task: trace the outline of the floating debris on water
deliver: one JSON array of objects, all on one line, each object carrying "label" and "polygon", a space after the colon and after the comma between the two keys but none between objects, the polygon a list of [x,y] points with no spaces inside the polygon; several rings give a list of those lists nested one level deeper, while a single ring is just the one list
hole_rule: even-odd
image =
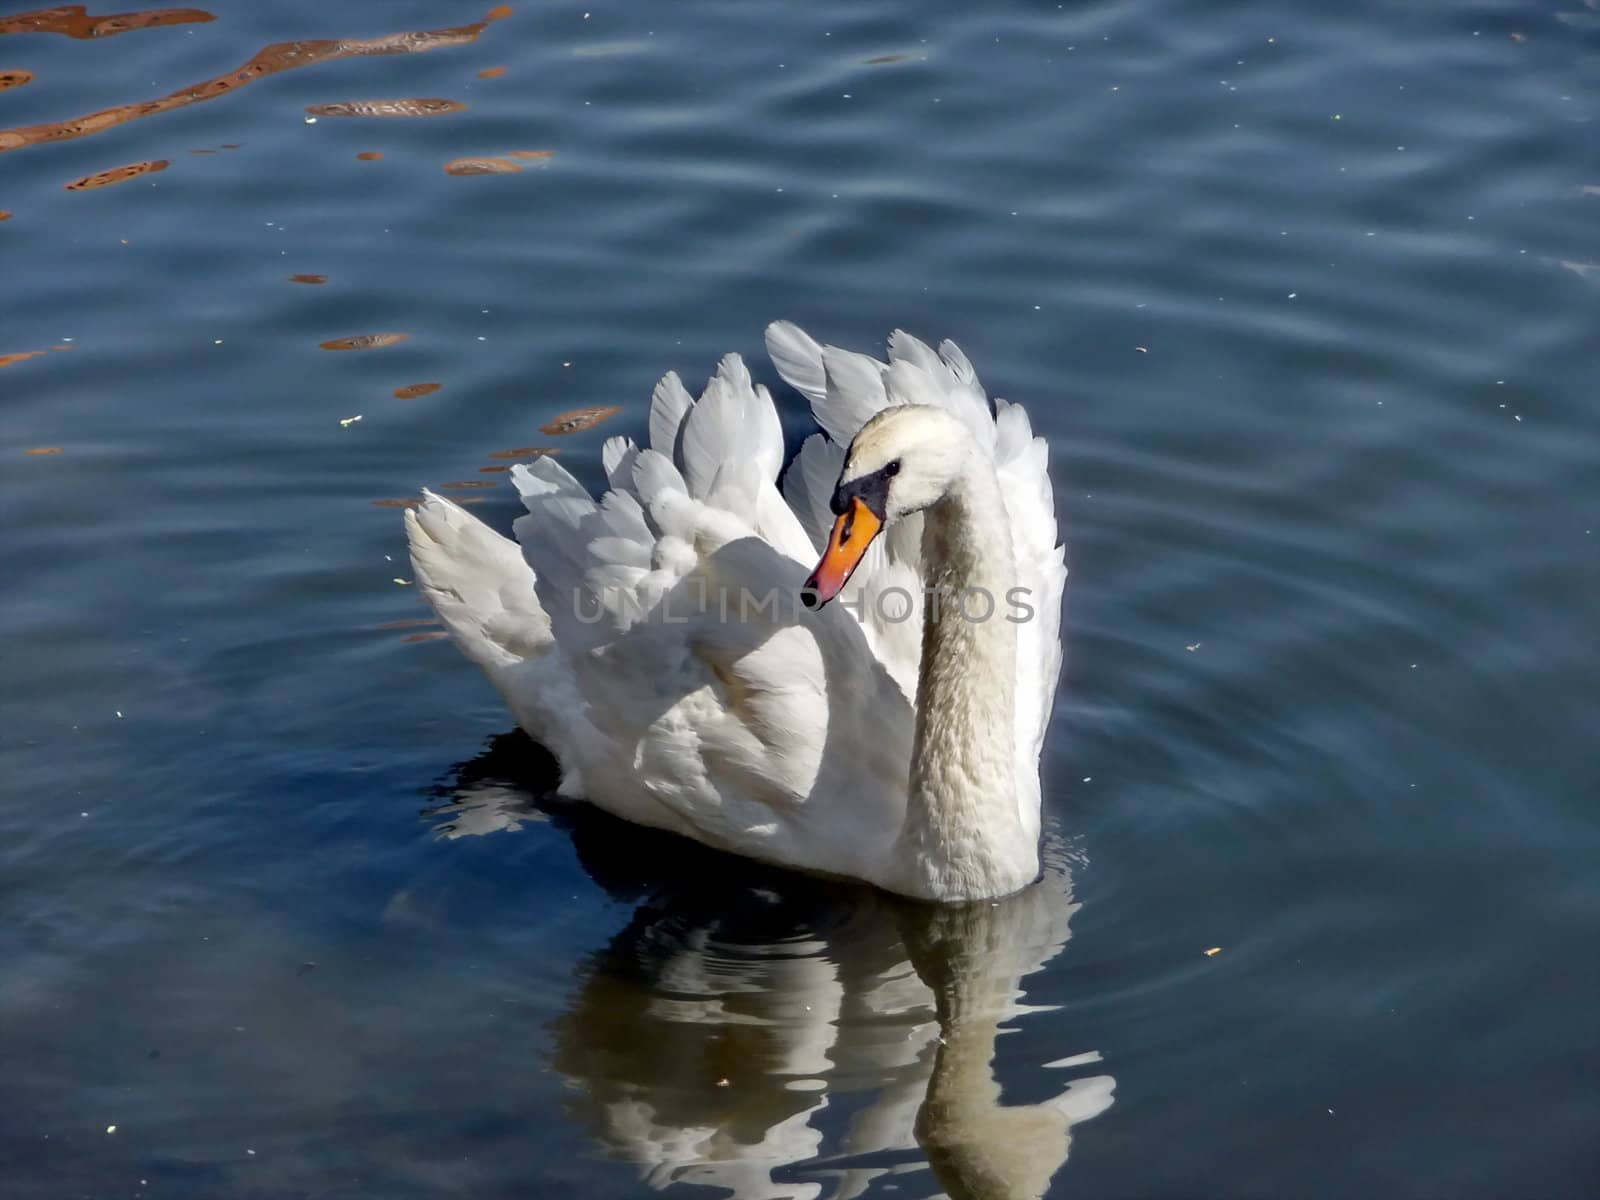
[{"label": "floating debris on water", "polygon": [[314,285],[325,284],[328,280],[328,276],[323,274],[299,273],[288,277],[290,281],[303,284]]},{"label": "floating debris on water", "polygon": [[340,419],[339,424],[346,428],[363,419],[361,413],[347,418]]},{"label": "floating debris on water", "polygon": [[435,382],[429,382],[403,386],[395,389],[393,394],[396,399],[413,399],[432,394],[440,390],[443,385]]},{"label": "floating debris on water", "polygon": [[1221,952],[1222,948],[1220,946],[1208,948],[1204,952],[1204,954],[1209,957],[1213,957],[1217,955]]},{"label": "floating debris on water", "polygon": [[552,436],[566,435],[585,431],[609,419],[622,411],[621,406],[594,406],[569,411],[558,416],[540,427],[542,433]]},{"label": "floating debris on water", "polygon": [[358,335],[328,340],[319,344],[322,349],[332,351],[356,350],[388,347],[407,340],[411,335],[406,333],[380,333],[378,334]]},{"label": "floating debris on water", "polygon": [[163,171],[170,165],[170,160],[157,159],[139,162],[106,170],[80,178],[64,185],[65,190],[89,190],[118,184],[148,174]]},{"label": "floating debris on water", "polygon": [[424,117],[450,114],[466,110],[467,105],[461,102],[442,98],[407,98],[403,99],[339,102],[306,106],[305,111],[313,116],[353,118],[358,117]]}]

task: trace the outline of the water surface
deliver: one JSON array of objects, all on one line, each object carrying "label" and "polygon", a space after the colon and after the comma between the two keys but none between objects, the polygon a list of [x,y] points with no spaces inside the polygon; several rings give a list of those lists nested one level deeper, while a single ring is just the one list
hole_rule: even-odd
[{"label": "water surface", "polygon": [[[1596,750],[1600,471],[1594,367],[1600,280],[1600,14],[1581,0],[1412,6],[1237,3],[642,5],[222,1],[199,9],[0,16],[0,558],[5,565],[0,706],[0,1159],[10,1196],[389,1197],[572,1195],[902,1196],[1577,1197],[1597,1184]],[[439,486],[503,530],[517,511],[501,467],[549,451],[594,485],[604,436],[643,433],[650,386],[668,368],[699,379],[777,316],[866,350],[894,326],[961,342],[992,393],[1023,402],[1048,438],[1069,560],[1066,675],[1045,755],[1048,878],[1006,905],[942,914],[736,862],[548,802],[549,768],[418,604],[395,504]],[[568,432],[572,411],[617,405],[608,420]],[[808,419],[784,392],[791,434]]]}]

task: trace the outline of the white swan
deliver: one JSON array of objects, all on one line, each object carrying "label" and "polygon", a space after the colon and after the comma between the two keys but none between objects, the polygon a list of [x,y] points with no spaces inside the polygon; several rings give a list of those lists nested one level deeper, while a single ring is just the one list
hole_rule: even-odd
[{"label": "white swan", "polygon": [[725,357],[697,402],[671,373],[654,389],[648,450],[612,437],[601,455],[611,489],[598,501],[550,457],[511,472],[528,513],[513,526],[522,548],[432,492],[405,516],[416,580],[460,648],[487,672],[522,726],[560,760],[563,794],[587,799],[616,815],[763,861],[861,879],[899,894],[943,902],[1002,896],[1026,886],[1039,874],[1039,754],[1060,667],[1059,609],[1066,575],[1043,444],[1020,406],[988,400],[964,354],[949,341],[934,350],[900,331],[890,336],[888,363],[821,344],[783,321],[767,328],[767,348],[781,375],[808,398],[822,432],[807,439],[778,487],[784,436],[771,398],[735,354]]}]

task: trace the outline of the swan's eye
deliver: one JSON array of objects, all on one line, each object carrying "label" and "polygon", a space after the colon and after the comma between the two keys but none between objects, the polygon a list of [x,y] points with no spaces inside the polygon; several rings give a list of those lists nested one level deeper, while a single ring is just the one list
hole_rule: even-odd
[{"label": "swan's eye", "polygon": [[883,469],[883,475],[892,477],[898,474],[901,468],[901,461],[897,459],[887,464]]}]

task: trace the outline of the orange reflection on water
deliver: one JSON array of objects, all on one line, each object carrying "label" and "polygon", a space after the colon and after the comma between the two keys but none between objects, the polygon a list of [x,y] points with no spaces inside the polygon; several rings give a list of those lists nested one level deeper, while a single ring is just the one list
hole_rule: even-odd
[{"label": "orange reflection on water", "polygon": [[382,333],[378,334],[359,335],[320,342],[321,349],[333,351],[354,350],[388,347],[407,340],[411,335],[404,333]]},{"label": "orange reflection on water", "polygon": [[89,15],[84,5],[67,5],[0,18],[0,35],[27,33],[55,33],[78,39],[90,39],[114,36],[122,33],[155,27],[186,23],[205,23],[216,19],[212,13],[197,9],[161,9],[115,14],[99,17]]},{"label": "orange reflection on water", "polygon": [[383,158],[382,152],[376,152],[370,151],[368,152],[361,152],[357,153],[356,158],[363,161],[377,161]]},{"label": "orange reflection on water", "polygon": [[289,275],[289,280],[298,283],[312,285],[326,284],[328,276],[323,274],[301,273]]},{"label": "orange reflection on water", "polygon": [[64,447],[39,447],[24,450],[24,454],[31,456],[40,456],[60,454],[64,452]]},{"label": "orange reflection on water", "polygon": [[65,190],[89,190],[118,184],[143,175],[163,171],[170,165],[170,160],[145,160],[144,161],[113,168],[80,178],[64,185]]},{"label": "orange reflection on water", "polygon": [[493,488],[501,485],[496,481],[490,480],[480,481],[468,480],[470,481],[457,481],[447,482],[440,485],[442,489],[458,490],[467,489],[476,489]]},{"label": "orange reflection on water", "polygon": [[4,90],[22,86],[33,81],[35,76],[31,71],[17,69],[13,70],[0,71],[0,90]]},{"label": "orange reflection on water", "polygon": [[454,176],[471,176],[491,174],[518,173],[524,169],[518,164],[505,157],[467,157],[452,160],[444,165],[444,171]]},{"label": "orange reflection on water", "polygon": [[596,406],[572,410],[559,415],[540,427],[542,433],[553,436],[567,435],[588,430],[621,412],[620,406]]},{"label": "orange reflection on water", "polygon": [[43,356],[49,352],[41,349],[36,351],[20,352],[5,354],[0,354],[0,369],[37,357]]},{"label": "orange reflection on water", "polygon": [[13,214],[11,212],[4,210],[0,210],[0,221],[10,219]]},{"label": "orange reflection on water", "polygon": [[[74,139],[101,132],[132,120],[163,113],[222,96],[265,76],[322,62],[351,57],[416,53],[474,42],[490,22],[510,14],[510,6],[498,6],[481,21],[467,25],[430,31],[404,32],[372,39],[310,40],[270,44],[238,69],[178,90],[160,98],[122,105],[64,121],[0,130],[0,152],[30,145]],[[26,32],[35,28],[5,30],[6,22],[0,22],[0,32]],[[8,19],[11,23],[41,14]],[[54,9],[48,13],[67,13],[68,9]],[[126,18],[101,18],[102,23]],[[167,10],[193,13],[200,10]]]},{"label": "orange reflection on water", "polygon": [[504,66],[496,66],[483,69],[478,72],[478,77],[484,79],[498,78],[504,75],[508,68]]},{"label": "orange reflection on water", "polygon": [[393,394],[395,398],[405,400],[417,398],[435,393],[441,389],[443,385],[435,381],[402,386],[394,390]]}]

